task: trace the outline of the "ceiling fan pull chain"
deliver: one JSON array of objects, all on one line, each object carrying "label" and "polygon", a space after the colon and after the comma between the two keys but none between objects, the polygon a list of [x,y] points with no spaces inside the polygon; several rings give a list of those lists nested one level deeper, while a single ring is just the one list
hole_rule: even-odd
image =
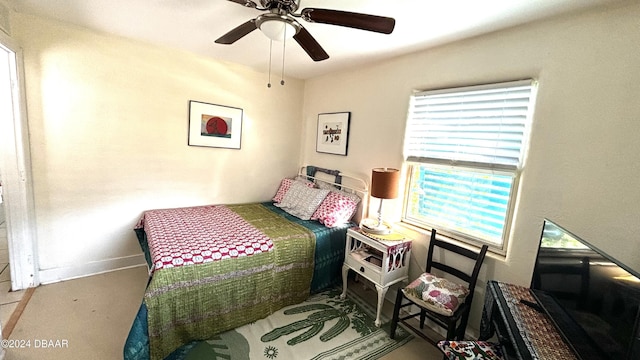
[{"label": "ceiling fan pull chain", "polygon": [[268,79],[268,83],[267,87],[270,88],[271,88],[271,70],[272,52],[272,46],[273,42],[274,41],[270,40],[270,45],[269,58],[269,62]]},{"label": "ceiling fan pull chain", "polygon": [[285,64],[285,57],[286,43],[287,37],[286,35],[287,27],[284,28],[283,48],[282,61],[282,65],[281,80],[280,84],[283,85],[285,84],[284,78]]}]

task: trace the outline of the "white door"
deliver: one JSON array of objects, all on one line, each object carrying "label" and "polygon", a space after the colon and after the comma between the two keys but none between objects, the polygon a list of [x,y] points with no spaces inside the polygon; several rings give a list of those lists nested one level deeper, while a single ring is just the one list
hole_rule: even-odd
[{"label": "white door", "polygon": [[0,171],[2,175],[3,201],[5,210],[11,277],[12,290],[20,290],[39,285],[37,267],[35,222],[27,125],[22,66],[20,52],[11,39],[0,31]]}]

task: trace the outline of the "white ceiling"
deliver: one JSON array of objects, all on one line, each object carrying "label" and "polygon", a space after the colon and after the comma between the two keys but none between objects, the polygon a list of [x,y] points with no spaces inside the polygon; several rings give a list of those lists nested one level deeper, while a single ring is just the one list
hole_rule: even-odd
[{"label": "white ceiling", "polygon": [[[313,62],[294,40],[286,43],[285,75],[305,79],[342,69],[354,67],[445,43],[486,33],[524,23],[618,1],[614,0],[362,0],[302,0],[299,8],[314,7],[364,13],[391,17],[397,20],[394,33],[387,35],[337,26],[300,21],[330,56],[328,60]],[[56,19],[99,31],[169,47],[182,49],[220,60],[243,64],[267,73],[269,65],[269,40],[259,31],[255,31],[231,45],[214,44],[215,40],[236,26],[261,14],[258,10],[244,7],[234,2],[222,0],[7,0],[15,11]],[[282,68],[282,43],[273,42],[273,73],[279,76]]]}]

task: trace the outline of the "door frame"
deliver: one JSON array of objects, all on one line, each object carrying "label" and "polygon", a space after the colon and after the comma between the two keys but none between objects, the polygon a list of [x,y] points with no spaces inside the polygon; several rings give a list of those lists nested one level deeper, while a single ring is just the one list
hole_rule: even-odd
[{"label": "door frame", "polygon": [[30,152],[26,105],[26,98],[22,50],[16,45],[12,39],[0,31],[0,50],[8,54],[9,63],[8,68],[0,71],[8,71],[11,84],[11,95],[10,104],[13,116],[9,119],[4,119],[0,125],[0,143],[5,144],[0,152],[0,169],[2,169],[3,193],[3,201],[5,208],[5,212],[11,274],[11,284],[14,291],[36,286],[40,284],[38,269],[36,227]]}]

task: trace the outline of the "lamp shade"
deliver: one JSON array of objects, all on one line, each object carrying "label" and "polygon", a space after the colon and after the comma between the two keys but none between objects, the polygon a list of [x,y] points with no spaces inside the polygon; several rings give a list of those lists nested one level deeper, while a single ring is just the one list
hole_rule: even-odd
[{"label": "lamp shade", "polygon": [[397,197],[398,193],[399,174],[400,176],[399,169],[385,168],[373,168],[372,173],[371,196],[382,199],[392,199]]}]

